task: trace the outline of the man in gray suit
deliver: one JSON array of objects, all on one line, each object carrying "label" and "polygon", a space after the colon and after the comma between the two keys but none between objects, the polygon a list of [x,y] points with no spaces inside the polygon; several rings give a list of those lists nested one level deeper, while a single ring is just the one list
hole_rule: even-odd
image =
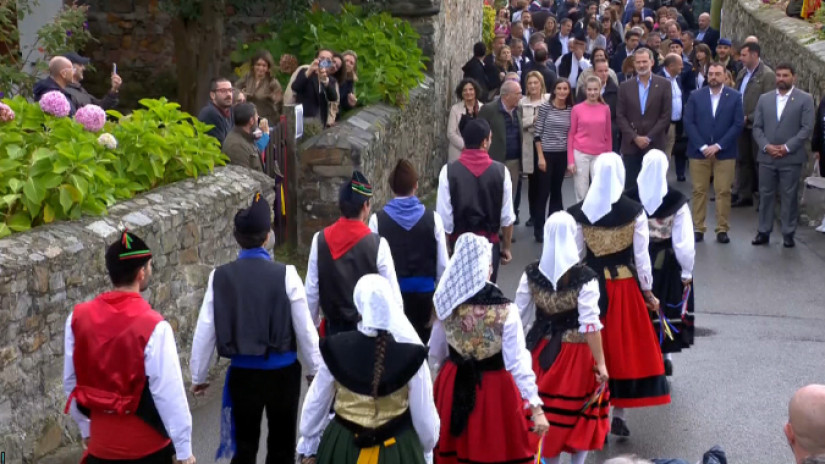
[{"label": "man in gray suit", "polygon": [[773,226],[776,194],[779,193],[781,228],[785,248],[793,247],[798,215],[798,191],[802,166],[808,161],[805,145],[813,132],[815,108],[811,95],[794,87],[795,71],[791,64],[781,64],[776,67],[776,91],[763,94],[758,101],[755,112],[753,126],[753,137],[758,149],[759,177],[759,196],[758,232],[751,244],[755,245],[763,245],[768,243]]}]

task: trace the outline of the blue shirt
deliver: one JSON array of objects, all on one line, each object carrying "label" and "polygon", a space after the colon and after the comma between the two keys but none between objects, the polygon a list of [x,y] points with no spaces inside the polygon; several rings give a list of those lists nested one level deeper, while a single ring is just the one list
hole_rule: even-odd
[{"label": "blue shirt", "polygon": [[508,160],[521,159],[521,149],[520,130],[519,123],[515,115],[517,110],[513,110],[512,114],[508,112],[504,106],[503,102],[500,102],[500,109],[503,115],[506,133],[506,159]]},{"label": "blue shirt", "polygon": [[646,87],[638,76],[636,78],[638,86],[641,112],[642,116],[645,114],[646,103],[648,98],[651,83],[651,79],[648,80],[647,86]]}]

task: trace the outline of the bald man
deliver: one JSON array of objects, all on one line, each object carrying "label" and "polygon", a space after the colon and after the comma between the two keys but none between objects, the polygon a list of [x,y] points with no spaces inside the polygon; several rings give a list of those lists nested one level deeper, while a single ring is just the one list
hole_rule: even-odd
[{"label": "bald man", "polygon": [[52,91],[58,91],[64,94],[70,102],[71,108],[69,116],[73,116],[76,110],[75,106],[72,102],[72,100],[65,90],[68,84],[72,82],[74,71],[73,66],[70,60],[62,56],[53,57],[49,62],[49,76],[37,82],[34,87],[33,92],[35,101],[39,101],[45,93]]},{"label": "bald man", "polygon": [[806,462],[813,462],[808,458],[825,457],[825,385],[812,384],[801,388],[794,394],[789,405],[789,419],[784,429],[786,437],[794,455],[796,464],[802,464]]},{"label": "bald man", "polygon": [[754,35],[750,35],[744,40],[743,44],[746,43],[759,43],[758,37]]},{"label": "bald man", "polygon": [[709,46],[711,50],[715,50],[720,37],[720,33],[718,30],[711,28],[711,16],[707,13],[702,13],[698,19],[698,28],[695,34],[696,40],[704,43]]}]

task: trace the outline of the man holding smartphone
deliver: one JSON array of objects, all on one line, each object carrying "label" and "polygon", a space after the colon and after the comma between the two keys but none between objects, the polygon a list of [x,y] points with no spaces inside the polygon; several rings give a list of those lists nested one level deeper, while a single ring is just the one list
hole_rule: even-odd
[{"label": "man holding smartphone", "polygon": [[111,87],[108,93],[101,99],[96,98],[90,94],[83,88],[81,83],[84,77],[85,66],[91,61],[88,57],[84,57],[74,52],[69,52],[62,55],[72,63],[73,69],[73,81],[66,86],[65,91],[70,97],[76,108],[80,108],[87,105],[92,104],[99,106],[106,110],[115,108],[118,103],[119,90],[122,84],[122,79],[117,73],[116,63],[113,67],[111,78]]},{"label": "man holding smartphone", "polygon": [[329,112],[329,103],[338,102],[338,86],[335,78],[330,75],[330,69],[332,65],[333,51],[326,49],[320,49],[317,54],[315,60],[305,69],[299,70],[290,88],[295,92],[296,103],[303,105],[303,113],[305,121],[319,118],[323,125],[327,127],[327,119]]}]

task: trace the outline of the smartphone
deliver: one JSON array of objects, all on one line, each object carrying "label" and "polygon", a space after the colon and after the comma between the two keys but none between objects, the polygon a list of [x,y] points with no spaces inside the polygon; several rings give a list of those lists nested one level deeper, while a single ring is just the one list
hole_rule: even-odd
[{"label": "smartphone", "polygon": [[113,63],[113,74],[117,74],[117,64],[115,63]]}]

